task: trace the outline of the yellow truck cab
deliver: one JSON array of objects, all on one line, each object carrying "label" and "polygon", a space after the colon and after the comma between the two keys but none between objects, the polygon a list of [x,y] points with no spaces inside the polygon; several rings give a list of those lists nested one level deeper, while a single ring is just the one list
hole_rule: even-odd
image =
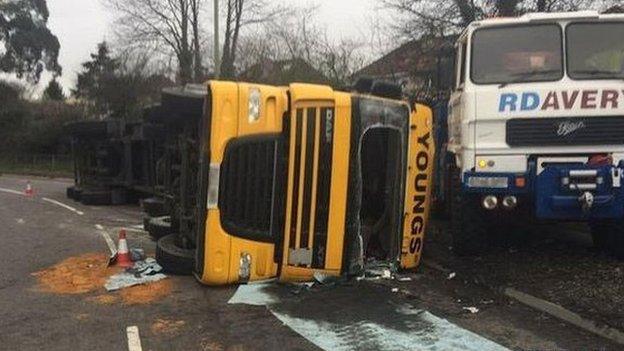
[{"label": "yellow truck cab", "polygon": [[431,109],[417,104],[413,112],[405,102],[362,94],[338,92],[327,86],[300,84],[278,87],[233,82],[211,81],[208,86],[201,129],[202,153],[199,172],[198,217],[195,272],[197,279],[206,285],[221,285],[278,278],[284,281],[303,281],[312,279],[315,271],[330,275],[360,275],[369,260],[382,261],[403,269],[415,268],[420,261],[429,207],[434,146],[431,130],[432,120]]}]

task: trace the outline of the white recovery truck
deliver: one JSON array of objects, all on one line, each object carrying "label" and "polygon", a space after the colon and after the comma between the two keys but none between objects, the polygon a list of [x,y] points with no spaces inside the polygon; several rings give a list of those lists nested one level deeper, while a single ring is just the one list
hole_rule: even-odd
[{"label": "white recovery truck", "polygon": [[450,206],[453,247],[457,254],[477,254],[484,248],[488,234],[507,235],[504,230],[491,231],[492,225],[504,222],[506,218],[588,222],[596,246],[624,259],[624,94],[624,15],[603,15],[591,11],[566,13],[535,13],[516,18],[493,18],[472,23],[460,36],[457,43],[456,80],[448,107],[448,142],[445,173],[446,196]]}]

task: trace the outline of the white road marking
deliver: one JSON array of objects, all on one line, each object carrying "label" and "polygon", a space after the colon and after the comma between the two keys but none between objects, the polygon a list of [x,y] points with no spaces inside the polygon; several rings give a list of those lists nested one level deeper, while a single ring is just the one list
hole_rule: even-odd
[{"label": "white road marking", "polygon": [[25,194],[21,191],[11,190],[13,189],[0,188],[0,192],[3,192],[18,195],[25,196]]},{"label": "white road marking", "polygon": [[103,226],[99,224],[95,224],[95,228],[99,231],[100,235],[104,238],[111,253],[111,256],[115,256],[117,254],[117,250],[116,246],[114,242],[107,231],[105,230]]},{"label": "white road marking", "polygon": [[126,328],[128,343],[128,350],[131,351],[142,351],[142,348],[140,339],[139,330],[137,326],[130,326]]},{"label": "white road marking", "polygon": [[55,200],[44,197],[42,200],[53,204],[64,208],[77,214],[82,216],[83,214],[84,216],[84,212],[77,210],[77,209],[65,204]]},{"label": "white road marking", "polygon": [[504,294],[526,305],[553,316],[559,319],[574,325],[592,333],[611,340],[620,344],[624,344],[624,332],[610,327],[606,325],[597,323],[591,320],[586,319],[575,313],[566,309],[559,305],[553,303],[516,290],[511,288],[504,289]]}]

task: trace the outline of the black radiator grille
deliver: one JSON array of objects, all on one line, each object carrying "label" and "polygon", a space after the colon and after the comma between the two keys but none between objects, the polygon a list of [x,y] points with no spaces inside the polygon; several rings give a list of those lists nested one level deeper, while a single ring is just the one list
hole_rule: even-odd
[{"label": "black radiator grille", "polygon": [[508,121],[506,125],[506,141],[509,146],[548,146],[571,145],[603,145],[624,144],[624,116],[612,116],[610,117],[584,117],[562,118],[545,118],[513,119]]},{"label": "black radiator grille", "polygon": [[275,178],[275,158],[278,142],[275,137],[255,137],[236,140],[228,145],[221,168],[220,181],[219,207],[221,214],[222,225],[232,235],[263,241],[271,241],[271,226],[274,182]]}]

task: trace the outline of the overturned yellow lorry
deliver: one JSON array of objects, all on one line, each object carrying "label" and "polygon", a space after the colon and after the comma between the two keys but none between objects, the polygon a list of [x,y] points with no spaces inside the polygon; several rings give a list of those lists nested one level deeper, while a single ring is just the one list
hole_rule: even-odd
[{"label": "overturned yellow lorry", "polygon": [[397,268],[409,269],[417,267],[421,256],[429,209],[434,152],[431,109],[418,104],[412,110],[406,102],[366,94],[338,92],[327,86],[301,84],[279,87],[211,80],[204,100],[203,117],[199,125],[200,151],[194,274],[199,281],[208,285],[222,285],[278,278],[283,281],[308,281],[317,272],[332,276],[361,274],[369,261],[384,262]]}]

